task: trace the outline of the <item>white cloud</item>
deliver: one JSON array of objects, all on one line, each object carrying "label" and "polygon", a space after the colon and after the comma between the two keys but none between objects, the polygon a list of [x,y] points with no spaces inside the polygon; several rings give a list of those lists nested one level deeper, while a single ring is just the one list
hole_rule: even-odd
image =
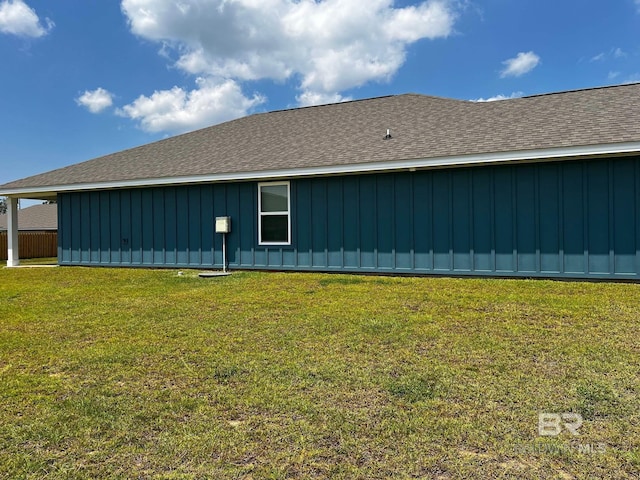
[{"label": "white cloud", "polygon": [[523,93],[523,92],[519,91],[518,92],[514,92],[510,95],[508,96],[503,94],[499,94],[492,97],[486,98],[480,98],[472,100],[470,101],[482,103],[483,102],[489,102],[498,101],[517,98],[522,97]]},{"label": "white cloud", "polygon": [[532,51],[527,52],[521,52],[515,57],[502,62],[506,66],[502,71],[500,76],[502,78],[510,76],[519,77],[533,70],[540,62],[540,57]]},{"label": "white cloud", "polygon": [[86,108],[92,113],[99,113],[113,105],[113,94],[102,88],[97,88],[96,90],[90,91],[86,91],[75,100],[77,104]]},{"label": "white cloud", "polygon": [[594,62],[606,60],[611,57],[618,59],[627,57],[627,53],[619,47],[611,48],[611,49],[608,53],[602,52],[595,56],[590,59],[591,62]]},{"label": "white cloud", "polygon": [[190,74],[221,79],[231,79],[238,83],[250,80],[268,79],[276,81],[295,80],[301,93],[296,97],[301,104],[311,104],[342,99],[340,92],[373,81],[388,81],[404,63],[407,47],[418,40],[444,38],[451,34],[456,16],[449,0],[428,0],[414,6],[395,8],[392,0],[183,0],[122,0],[121,7],[133,34],[162,44],[162,55],[174,53],[176,67]]},{"label": "white cloud", "polygon": [[625,52],[620,48],[619,47],[612,50],[612,54],[614,57],[615,58],[623,58],[627,56],[626,52]]},{"label": "white cloud", "polygon": [[156,91],[149,97],[142,95],[131,103],[117,110],[118,115],[139,121],[142,129],[149,132],[169,131],[174,132],[185,132],[246,115],[249,110],[264,101],[264,97],[256,94],[251,99],[244,96],[238,84],[232,80],[226,80],[221,83],[217,83],[211,79],[197,78],[197,89],[187,91],[176,86],[169,90]]},{"label": "white cloud", "polygon": [[0,32],[17,36],[37,38],[45,35],[56,25],[49,18],[45,18],[45,25],[43,26],[36,12],[21,0],[5,0],[0,3]]},{"label": "white cloud", "polygon": [[610,71],[608,74],[608,78],[609,80],[613,80],[618,77],[619,77],[620,73],[621,72],[614,71]]},{"label": "white cloud", "polygon": [[329,94],[314,92],[306,91],[301,94],[295,97],[297,101],[300,106],[309,106],[343,102],[352,100],[352,97],[344,97],[339,94]]}]

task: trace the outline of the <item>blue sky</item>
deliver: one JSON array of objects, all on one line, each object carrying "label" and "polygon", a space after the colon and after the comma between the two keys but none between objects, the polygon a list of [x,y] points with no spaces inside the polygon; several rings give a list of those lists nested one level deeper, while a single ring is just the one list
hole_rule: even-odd
[{"label": "blue sky", "polygon": [[252,113],[316,104],[410,92],[470,100],[511,97],[640,81],[640,0],[593,1],[587,0],[435,0],[423,2],[400,0],[147,0],[100,1],[0,0],[0,184]]}]

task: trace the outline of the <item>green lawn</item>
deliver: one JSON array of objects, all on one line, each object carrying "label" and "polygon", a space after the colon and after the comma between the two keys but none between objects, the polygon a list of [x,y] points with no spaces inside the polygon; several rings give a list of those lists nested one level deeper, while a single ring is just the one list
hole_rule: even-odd
[{"label": "green lawn", "polygon": [[[309,274],[235,273],[229,277],[202,280],[189,270],[179,277],[175,271],[62,267],[50,269],[0,269],[0,478],[181,478],[361,478],[519,478],[639,478],[640,459],[640,284],[625,284],[479,279],[411,278]],[[543,413],[580,413],[584,423],[575,437],[565,428],[559,436],[538,436],[538,414]]]}]

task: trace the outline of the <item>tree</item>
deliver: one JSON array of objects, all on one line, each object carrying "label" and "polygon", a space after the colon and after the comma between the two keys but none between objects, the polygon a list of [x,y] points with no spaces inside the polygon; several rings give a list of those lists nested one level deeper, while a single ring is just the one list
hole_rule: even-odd
[{"label": "tree", "polygon": [[7,202],[5,198],[1,197],[0,198],[0,214],[5,214],[7,210]]}]

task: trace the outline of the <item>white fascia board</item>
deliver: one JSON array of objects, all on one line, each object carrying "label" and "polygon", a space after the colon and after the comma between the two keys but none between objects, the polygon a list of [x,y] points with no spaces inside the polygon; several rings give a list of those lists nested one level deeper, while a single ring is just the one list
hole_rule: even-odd
[{"label": "white fascia board", "polygon": [[125,180],[119,181],[76,184],[67,185],[19,188],[0,191],[0,196],[9,196],[26,198],[30,195],[39,196],[67,192],[174,185],[244,181],[317,176],[338,175],[433,168],[507,163],[525,161],[579,158],[640,153],[640,142],[625,143],[507,152],[408,160],[404,161],[377,162],[302,168],[228,173],[204,175]]}]

